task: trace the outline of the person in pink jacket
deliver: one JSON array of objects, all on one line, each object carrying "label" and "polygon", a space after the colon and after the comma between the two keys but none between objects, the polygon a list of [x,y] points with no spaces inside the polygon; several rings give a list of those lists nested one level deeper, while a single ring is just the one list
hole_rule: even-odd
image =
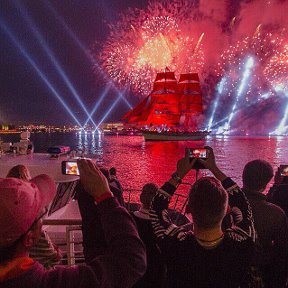
[{"label": "person in pink jacket", "polygon": [[125,208],[120,206],[110,190],[107,180],[96,165],[87,159],[80,159],[78,163],[80,174],[80,179],[84,188],[92,197],[98,208],[101,220],[101,226],[94,229],[103,229],[107,243],[104,255],[97,256],[87,265],[81,265],[69,267],[58,267],[54,269],[47,270],[38,262],[29,257],[29,252],[38,240],[41,234],[42,219],[46,212],[45,208],[55,195],[56,189],[54,181],[48,175],[40,175],[34,178],[29,182],[12,178],[0,179],[0,288],[17,287],[26,288],[30,287],[53,288],[62,287],[76,288],[115,287],[130,287],[145,273],[146,265],[146,255],[144,246],[139,237],[133,220]]}]

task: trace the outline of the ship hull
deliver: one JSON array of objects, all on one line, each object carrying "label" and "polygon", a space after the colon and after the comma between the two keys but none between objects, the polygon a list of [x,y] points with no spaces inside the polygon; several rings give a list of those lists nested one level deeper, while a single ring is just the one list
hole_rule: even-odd
[{"label": "ship hull", "polygon": [[182,132],[166,132],[146,131],[142,131],[145,141],[187,141],[200,140],[205,139],[205,138],[209,133],[208,131],[204,131],[186,132],[180,133]]}]

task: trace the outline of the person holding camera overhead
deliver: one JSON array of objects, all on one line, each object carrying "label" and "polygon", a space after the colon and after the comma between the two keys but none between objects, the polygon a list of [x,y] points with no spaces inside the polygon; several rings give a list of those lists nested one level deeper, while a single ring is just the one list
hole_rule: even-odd
[{"label": "person holding camera overhead", "polygon": [[[46,231],[42,229],[40,237],[38,241],[29,252],[29,256],[34,260],[39,262],[47,269],[51,269],[56,265],[60,263],[62,256],[60,249],[53,243]],[[24,165],[16,165],[9,170],[6,178],[17,178],[29,182],[32,178],[29,169]]]},{"label": "person holding camera overhead", "polygon": [[110,190],[107,180],[100,170],[91,160],[79,159],[77,163],[80,171],[80,180],[86,193],[92,196],[92,204],[97,205],[100,218],[101,227],[94,226],[95,231],[105,232],[106,248],[101,255],[95,255],[94,259],[89,264],[77,265],[69,267],[60,266],[47,271],[39,262],[35,261],[29,257],[29,252],[40,236],[42,227],[42,219],[45,211],[44,207],[52,200],[56,192],[55,182],[48,175],[39,175],[28,181],[12,178],[0,179],[0,288],[7,288],[17,287],[26,288],[51,288],[63,287],[70,288],[121,287],[126,288],[130,287],[145,273],[146,265],[146,256],[144,244],[140,239],[132,217],[126,209],[120,206]]},{"label": "person holding camera overhead", "polygon": [[[268,202],[266,195],[263,194],[265,191],[273,176],[273,168],[269,163],[263,160],[258,159],[248,162],[245,166],[242,175],[243,185],[242,189],[249,201],[251,206],[257,235],[256,243],[257,247],[257,251],[255,263],[259,266],[263,279],[265,287],[285,287],[288,271],[288,229],[287,218],[283,210],[278,206]],[[280,171],[275,176],[277,180]]]},{"label": "person holding camera overhead", "polygon": [[[258,277],[257,270],[252,265],[253,256],[255,252],[255,247],[254,243],[255,233],[251,208],[247,199],[241,189],[217,167],[212,148],[206,147],[208,156],[206,160],[191,158],[186,153],[186,157],[178,161],[176,171],[171,177],[158,191],[151,204],[150,213],[152,224],[158,243],[167,265],[167,287],[222,287],[261,287],[262,279]],[[186,231],[172,224],[166,212],[171,198],[184,177],[195,167],[196,161],[211,171],[216,177],[204,177],[196,181],[189,192],[187,208],[192,215],[194,226],[194,231]],[[223,231],[220,225],[227,211],[229,202],[230,207],[237,207],[242,213],[242,218],[238,225]]]}]

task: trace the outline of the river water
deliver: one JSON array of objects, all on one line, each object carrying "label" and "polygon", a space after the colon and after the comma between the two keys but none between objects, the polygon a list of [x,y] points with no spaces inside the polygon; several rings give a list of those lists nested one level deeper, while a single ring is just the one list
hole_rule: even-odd
[{"label": "river water", "polygon": [[[154,182],[159,185],[163,184],[175,170],[177,160],[185,155],[185,147],[194,147],[199,148],[209,144],[214,150],[218,166],[229,176],[236,180],[241,185],[241,176],[244,165],[249,161],[256,159],[262,159],[266,160],[272,164],[275,171],[280,164],[288,164],[288,152],[287,137],[260,137],[256,138],[246,137],[209,137],[203,141],[156,142],[145,142],[143,136],[120,136],[94,135],[79,135],[75,133],[32,133],[30,138],[33,142],[35,147],[35,152],[46,152],[48,147],[56,145],[68,145],[72,149],[84,151],[87,156],[95,158],[98,163],[108,168],[113,166],[117,168],[117,176],[125,189],[139,190],[146,182]],[[19,134],[0,135],[3,141],[19,141]],[[187,176],[187,182],[193,182],[195,178],[195,171],[192,170]],[[187,194],[187,186],[181,185],[179,192],[182,194]],[[208,171],[204,170],[200,170],[200,175],[210,175]]]}]

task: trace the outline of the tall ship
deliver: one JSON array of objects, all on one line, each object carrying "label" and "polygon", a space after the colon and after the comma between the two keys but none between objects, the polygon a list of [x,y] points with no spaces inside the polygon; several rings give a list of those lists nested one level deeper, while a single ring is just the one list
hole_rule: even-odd
[{"label": "tall ship", "polygon": [[145,98],[133,109],[123,116],[122,120],[129,124],[133,124],[140,128],[146,141],[197,140],[205,138],[210,132],[198,128],[201,126],[201,120],[203,120],[203,112],[202,97],[198,73],[191,73],[181,74],[178,83],[174,72],[166,71],[157,73],[152,92]]}]

